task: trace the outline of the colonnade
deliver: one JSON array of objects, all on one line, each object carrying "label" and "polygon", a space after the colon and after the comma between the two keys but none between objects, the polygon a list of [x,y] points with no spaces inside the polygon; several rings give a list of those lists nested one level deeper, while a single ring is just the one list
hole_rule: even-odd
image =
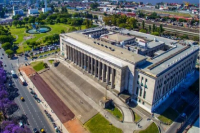
[{"label": "colonnade", "polygon": [[116,69],[113,68],[107,65],[99,60],[97,59],[99,58],[94,58],[84,53],[83,52],[76,49],[68,45],[66,45],[66,53],[67,59],[75,63],[75,64],[89,73],[103,82],[107,82],[105,83],[111,87],[111,88],[115,88],[115,81],[116,73]]}]

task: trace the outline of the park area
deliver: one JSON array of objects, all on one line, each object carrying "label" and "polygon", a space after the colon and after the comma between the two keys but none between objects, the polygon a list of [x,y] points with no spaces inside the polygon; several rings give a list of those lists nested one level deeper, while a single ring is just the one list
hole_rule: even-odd
[{"label": "park area", "polygon": [[107,109],[106,110],[116,117],[119,121],[123,121],[123,116],[121,112],[118,108],[114,106],[115,107],[111,107]]},{"label": "park area", "polygon": [[122,133],[122,130],[113,126],[113,125],[109,123],[110,122],[106,120],[102,115],[98,113],[97,115],[96,115],[83,125],[92,133]]},{"label": "park area", "polygon": [[[13,26],[10,29],[11,34],[15,37],[16,41],[15,40],[14,44],[18,45],[19,48],[17,49],[17,53],[21,53],[26,51],[30,51],[32,49],[25,43],[29,40],[30,41],[34,41],[42,43],[39,45],[45,45],[45,43],[43,43],[43,39],[47,36],[55,34],[60,34],[62,29],[63,30],[66,32],[70,32],[73,27],[77,29],[78,29],[78,27],[72,26],[65,24],[57,23],[59,24],[49,25],[45,25],[51,28],[51,31],[47,32],[48,33],[32,34],[26,33],[26,28],[22,27],[23,28],[17,28]],[[81,29],[85,29],[86,28],[84,24],[83,26],[82,24]]]}]

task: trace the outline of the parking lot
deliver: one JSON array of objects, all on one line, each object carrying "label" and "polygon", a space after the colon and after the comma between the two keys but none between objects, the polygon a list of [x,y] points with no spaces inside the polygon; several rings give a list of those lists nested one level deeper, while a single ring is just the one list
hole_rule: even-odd
[{"label": "parking lot", "polygon": [[[68,68],[61,64],[59,64],[59,66],[53,69],[47,70],[47,71],[40,74],[41,76],[44,80],[51,88],[63,101],[70,109],[82,123],[85,123],[87,121],[97,113],[97,111],[83,98],[82,98],[81,94],[78,93],[73,86],[74,83],[77,87],[90,98],[96,102],[100,102],[99,101],[103,96],[104,95],[95,88],[73,72]],[[61,77],[63,76],[65,76],[71,81],[67,81],[65,78]],[[64,74],[61,76],[61,73]],[[69,83],[69,82],[73,82],[73,83]]]}]

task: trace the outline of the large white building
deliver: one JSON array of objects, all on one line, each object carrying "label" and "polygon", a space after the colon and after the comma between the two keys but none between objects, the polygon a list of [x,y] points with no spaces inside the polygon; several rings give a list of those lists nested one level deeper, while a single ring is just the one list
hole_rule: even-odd
[{"label": "large white building", "polygon": [[[173,93],[184,80],[187,75],[193,73],[199,49],[198,46],[181,44],[176,41],[160,37],[155,38],[155,36],[145,34],[133,31],[121,30],[120,33],[110,32],[106,29],[99,28],[95,28],[60,35],[60,45],[61,55],[70,61],[74,62],[78,66],[89,73],[96,78],[101,81],[114,91],[120,94],[124,92],[128,93],[130,96],[130,100],[135,102],[147,111],[152,112],[165,100],[166,100],[171,93]],[[134,51],[140,49],[144,49],[152,53],[150,57],[146,52],[146,56],[138,54],[138,53]],[[127,50],[122,47],[128,45],[136,48],[133,50]],[[116,45],[121,44],[123,45]]]},{"label": "large white building", "polygon": [[34,14],[39,14],[39,13],[38,9],[28,9],[28,13],[29,15]]}]

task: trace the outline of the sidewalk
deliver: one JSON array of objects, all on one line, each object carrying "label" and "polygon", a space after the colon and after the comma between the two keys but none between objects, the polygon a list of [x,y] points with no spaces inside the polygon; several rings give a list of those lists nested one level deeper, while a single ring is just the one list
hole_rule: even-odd
[{"label": "sidewalk", "polygon": [[[28,85],[27,89],[28,88],[32,88],[35,93],[36,93],[38,97],[41,101],[40,105],[42,106],[41,109],[42,110],[44,110],[46,110],[51,116],[54,120],[54,122],[57,126],[58,127],[60,128],[63,133],[69,133],[65,127],[53,111],[45,100],[34,85],[24,72],[23,71],[21,72],[24,78]],[[48,121],[51,125],[52,123],[52,121],[51,123],[49,119]],[[46,113],[45,115],[44,111],[43,112],[43,115],[46,116]]]}]

